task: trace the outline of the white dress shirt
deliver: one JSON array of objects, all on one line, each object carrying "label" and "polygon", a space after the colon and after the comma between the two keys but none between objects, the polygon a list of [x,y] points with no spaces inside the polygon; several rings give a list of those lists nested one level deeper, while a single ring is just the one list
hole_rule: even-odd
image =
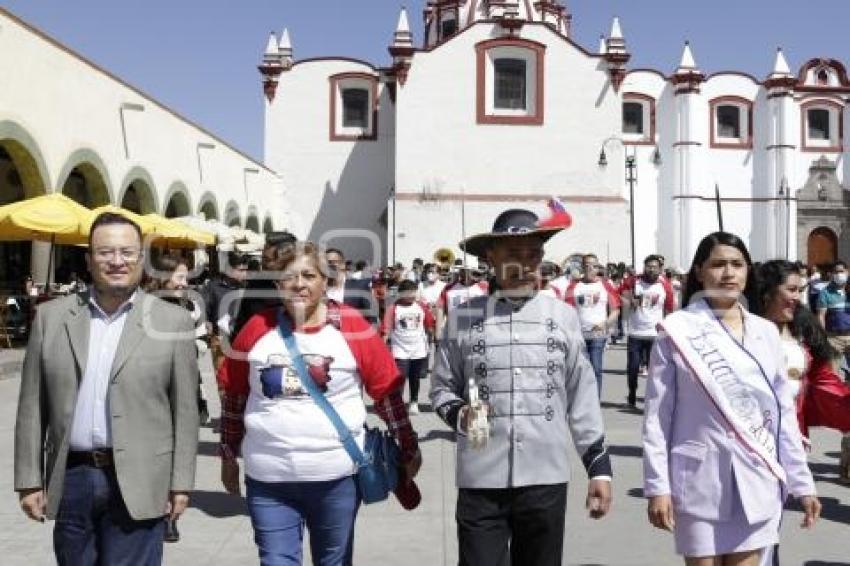
[{"label": "white dress shirt", "polygon": [[89,451],[101,448],[110,448],[112,444],[109,402],[109,381],[114,359],[128,314],[135,298],[135,293],[110,316],[98,305],[93,293],[90,298],[91,319],[89,333],[87,364],[79,388],[71,431],[70,442],[70,449],[74,451]]}]

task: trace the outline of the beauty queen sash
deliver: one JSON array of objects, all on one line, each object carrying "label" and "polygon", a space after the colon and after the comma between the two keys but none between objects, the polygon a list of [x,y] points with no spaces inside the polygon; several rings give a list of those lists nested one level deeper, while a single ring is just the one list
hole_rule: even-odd
[{"label": "beauty queen sash", "polygon": [[780,419],[778,402],[775,414],[766,417],[752,389],[741,377],[746,372],[761,373],[769,387],[771,383],[761,367],[721,325],[707,305],[697,310],[681,310],[658,324],[658,328],[667,335],[712,403],[717,409],[743,446],[748,450],[758,455],[772,473],[785,485],[786,473],[779,463],[776,440],[769,419]]}]

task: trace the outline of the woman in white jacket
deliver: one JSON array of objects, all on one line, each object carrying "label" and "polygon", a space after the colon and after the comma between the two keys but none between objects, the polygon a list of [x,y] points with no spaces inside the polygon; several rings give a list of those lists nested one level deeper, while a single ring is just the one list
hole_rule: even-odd
[{"label": "woman in white jacket", "polygon": [[783,503],[788,493],[800,499],[805,512],[804,528],[813,525],[820,511],[812,476],[807,466],[792,400],[787,389],[781,346],[775,325],[747,311],[746,305],[755,292],[752,262],[743,241],[730,233],[719,232],[708,235],[699,245],[688,276],[683,302],[687,308],[669,316],[659,326],[659,337],[651,355],[643,434],[644,456],[644,495],[649,498],[648,513],[651,524],[674,532],[677,552],[683,555],[687,565],[758,565],[764,548],[777,543]]}]

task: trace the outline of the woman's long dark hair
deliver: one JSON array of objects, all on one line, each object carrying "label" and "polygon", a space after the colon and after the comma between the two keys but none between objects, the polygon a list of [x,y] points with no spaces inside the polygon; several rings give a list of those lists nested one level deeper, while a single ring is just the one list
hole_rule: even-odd
[{"label": "woman's long dark hair", "polygon": [[757,292],[756,274],[750,254],[744,242],[737,236],[731,233],[718,231],[705,236],[698,246],[687,276],[683,292],[682,303],[683,307],[689,305],[694,296],[704,290],[702,283],[697,280],[697,272],[709,257],[716,246],[723,245],[733,247],[740,251],[744,258],[747,265],[747,279],[743,294],[748,310],[757,300]]},{"label": "woman's long dark hair", "polygon": [[[805,306],[798,304],[795,309],[793,319],[790,324],[790,331],[793,336],[803,342],[816,360],[830,361],[839,355],[829,342],[826,333],[813,313]],[[785,284],[790,275],[798,274],[799,270],[796,264],[783,260],[771,260],[761,265],[758,271],[759,286],[758,299],[753,305],[753,312],[765,317],[767,313],[768,306],[780,287]]]}]

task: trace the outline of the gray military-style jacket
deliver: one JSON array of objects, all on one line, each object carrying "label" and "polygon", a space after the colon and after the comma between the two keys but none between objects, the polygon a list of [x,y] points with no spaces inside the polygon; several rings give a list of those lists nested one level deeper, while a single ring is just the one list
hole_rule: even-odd
[{"label": "gray military-style jacket", "polygon": [[447,323],[437,353],[430,391],[431,404],[444,421],[457,431],[458,410],[469,401],[469,378],[473,378],[481,399],[490,405],[491,431],[487,446],[473,450],[462,433],[457,435],[457,484],[459,488],[504,488],[569,482],[568,440],[571,436],[590,478],[611,475],[610,461],[604,445],[604,427],[594,374],[587,358],[576,312],[571,306],[545,295],[537,294],[524,302],[518,303],[496,296],[477,297],[455,309]]}]

